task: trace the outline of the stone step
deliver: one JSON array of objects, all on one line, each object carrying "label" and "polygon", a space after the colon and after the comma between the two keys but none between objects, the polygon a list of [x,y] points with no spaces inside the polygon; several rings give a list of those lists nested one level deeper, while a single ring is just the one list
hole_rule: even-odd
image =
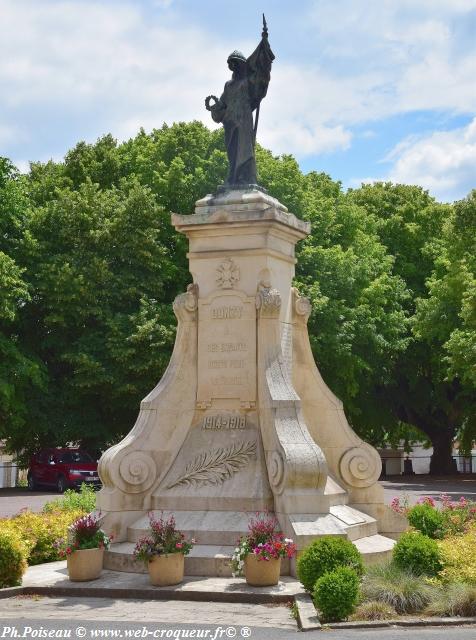
[{"label": "stone step", "polygon": [[[247,533],[249,520],[256,514],[249,512],[217,511],[203,511],[163,511],[164,518],[174,515],[177,528],[184,533],[187,539],[194,538],[199,545],[224,545],[235,546],[240,536]],[[135,542],[141,537],[148,535],[149,531],[149,517],[145,515],[128,528],[128,538],[129,542]]]},{"label": "stone step", "polygon": [[[228,577],[232,575],[230,561],[234,547],[229,545],[195,545],[191,552],[185,559],[185,576],[205,576]],[[133,555],[134,543],[130,542],[114,543],[105,554],[104,568],[115,571],[137,573],[146,573],[148,568],[142,563],[135,561]],[[379,534],[358,538],[353,541],[360,552],[366,565],[370,565],[390,560],[395,540],[383,536]],[[281,575],[290,575],[290,564],[288,560],[283,560]]]},{"label": "stone step", "polygon": [[344,505],[348,503],[348,493],[332,478],[328,476],[325,487],[324,494],[329,497],[329,502],[330,506],[340,505]]},{"label": "stone step", "polygon": [[397,541],[378,534],[370,536],[361,538],[353,541],[355,545],[362,555],[364,563],[368,566],[385,562],[391,559],[393,548]]},{"label": "stone step", "polygon": [[335,505],[330,508],[330,514],[345,524],[348,539],[352,541],[362,538],[372,536],[378,533],[378,528],[376,519],[371,516],[360,511],[348,505]]},{"label": "stone step", "polygon": [[[232,575],[230,561],[235,547],[227,545],[195,545],[189,555],[185,557],[185,576],[205,576],[228,577]],[[104,568],[115,571],[138,573],[147,573],[147,568],[144,564],[135,560],[133,556],[134,543],[130,542],[112,544],[109,550],[105,552]],[[281,575],[290,575],[289,560],[282,560],[282,566]]]}]

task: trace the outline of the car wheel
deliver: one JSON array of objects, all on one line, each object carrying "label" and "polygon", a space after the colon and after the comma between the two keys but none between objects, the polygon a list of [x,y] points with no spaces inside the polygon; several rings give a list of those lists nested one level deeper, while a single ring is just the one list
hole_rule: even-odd
[{"label": "car wheel", "polygon": [[64,476],[59,476],[57,480],[56,488],[57,488],[58,493],[63,494],[67,487],[66,480]]},{"label": "car wheel", "polygon": [[37,489],[37,483],[33,475],[34,474],[28,474],[27,481],[28,490],[31,491],[33,491]]}]

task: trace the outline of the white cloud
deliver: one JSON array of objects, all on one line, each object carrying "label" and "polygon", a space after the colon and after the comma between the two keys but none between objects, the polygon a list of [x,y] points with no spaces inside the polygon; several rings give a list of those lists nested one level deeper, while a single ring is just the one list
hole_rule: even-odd
[{"label": "white cloud", "polygon": [[[110,130],[119,140],[134,135],[141,125],[147,130],[176,121],[198,119],[214,127],[202,101],[208,93],[220,94],[229,73],[225,63],[231,47],[251,52],[257,42],[243,40],[226,44],[215,34],[190,26],[184,14],[168,21],[163,11],[144,12],[145,3],[127,1],[108,3],[98,0],[0,0],[0,92],[2,96],[0,140],[12,142],[11,132],[16,126],[35,138],[39,126],[44,133],[42,140],[59,138],[48,119],[56,118],[76,127],[71,139],[91,139]],[[457,113],[476,112],[476,92],[474,88],[475,48],[458,30],[470,11],[476,9],[476,0],[358,0],[318,0],[311,15],[302,15],[308,30],[303,29],[302,38],[307,38],[307,53],[301,55],[301,42],[296,41],[294,58],[280,59],[279,41],[270,40],[278,53],[267,98],[263,103],[258,134],[259,141],[276,153],[293,152],[298,158],[347,149],[353,140],[352,127],[366,123],[371,132],[373,121],[419,109],[436,109]],[[151,0],[149,7],[178,10],[171,0]],[[34,125],[27,123],[25,114],[41,114]],[[44,150],[35,157],[58,153],[58,148]],[[13,149],[12,156],[25,157],[23,150]]]},{"label": "white cloud", "polygon": [[476,11],[476,0],[461,0],[449,2],[445,0],[398,0],[358,0],[318,0],[310,17],[316,29],[316,38],[326,62],[334,64],[340,63],[340,78],[356,78],[357,70],[367,86],[365,103],[360,101],[358,91],[353,94],[354,102],[358,108],[356,117],[360,119],[380,117],[421,109],[446,109],[463,113],[476,112],[476,91],[474,81],[476,65],[476,51],[474,35],[466,25],[471,25],[470,12]]},{"label": "white cloud", "polygon": [[12,162],[15,167],[21,172],[19,173],[28,173],[30,168],[30,164],[29,161],[24,160],[20,159],[12,159]]},{"label": "white cloud", "polygon": [[41,2],[2,0],[0,20],[0,89],[4,106],[16,109],[23,107],[30,109],[41,108],[67,109],[67,113],[84,114],[91,110],[107,111],[112,127],[133,118],[141,122],[154,114],[155,125],[180,119],[190,119],[200,114],[206,85],[223,85],[223,75],[216,65],[216,60],[222,60],[225,71],[227,52],[218,45],[211,44],[202,32],[185,28],[172,30],[160,24],[160,19],[148,25],[138,6],[117,3],[113,9],[98,2]]},{"label": "white cloud", "polygon": [[450,131],[438,131],[424,137],[411,136],[400,143],[386,156],[385,160],[394,163],[386,179],[399,183],[422,185],[440,200],[451,201],[460,197],[476,186],[476,117],[471,122],[465,127]]},{"label": "white cloud", "polygon": [[[107,116],[107,128],[120,139],[134,135],[141,125],[148,130],[167,122],[198,119],[213,127],[213,122],[204,108],[204,99],[208,92],[220,94],[229,75],[226,62],[230,47],[209,38],[207,33],[185,26],[172,29],[161,22],[159,17],[147,24],[139,6],[131,4],[119,4],[113,9],[92,0],[85,2],[42,2],[3,0],[0,24],[0,90],[4,97],[4,103],[14,114],[20,107],[63,110],[67,115],[84,118],[99,111]],[[259,141],[278,152],[294,153],[302,156],[348,148],[352,135],[343,124],[332,122],[336,102],[346,95],[349,100],[351,89],[341,86],[319,70],[302,70],[296,65],[282,63],[274,69],[271,89],[263,107],[267,114],[259,126]],[[251,53],[257,42],[241,42],[236,45]],[[316,109],[318,99],[321,107]]]}]

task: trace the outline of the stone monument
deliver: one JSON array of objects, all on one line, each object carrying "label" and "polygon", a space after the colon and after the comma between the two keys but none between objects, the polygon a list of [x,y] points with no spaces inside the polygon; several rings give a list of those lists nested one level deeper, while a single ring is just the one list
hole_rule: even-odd
[{"label": "stone monument", "polygon": [[[103,484],[97,500],[105,529],[116,537],[104,563],[108,568],[127,571],[145,570],[132,557],[133,544],[148,528],[148,511],[174,512],[178,527],[198,540],[186,563],[186,575],[231,575],[228,563],[238,536],[246,532],[250,514],[265,510],[275,513],[284,532],[302,548],[317,537],[331,534],[352,539],[369,563],[389,555],[395,540],[407,522],[384,505],[382,487],[377,483],[382,468],[378,453],[355,434],[346,420],[342,405],[325,384],[313,359],[306,327],[312,306],[292,285],[295,267],[295,244],[310,233],[310,224],[298,219],[274,198],[255,185],[254,140],[257,122],[253,125],[251,115],[266,92],[273,55],[268,42],[265,22],[262,40],[253,56],[236,64],[237,52],[229,58],[234,76],[211,112],[224,123],[230,171],[226,185],[197,202],[194,215],[171,215],[176,230],[186,235],[189,242],[189,267],[193,282],[173,303],[178,325],[174,350],[164,377],[142,402],[136,424],[127,437],[104,453],[98,468]],[[240,108],[245,118],[234,120]],[[284,572],[294,571],[285,563]]]}]

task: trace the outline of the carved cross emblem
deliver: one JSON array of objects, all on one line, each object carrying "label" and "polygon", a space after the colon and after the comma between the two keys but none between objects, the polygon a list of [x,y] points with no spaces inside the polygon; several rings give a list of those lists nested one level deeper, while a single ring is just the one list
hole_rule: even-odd
[{"label": "carved cross emblem", "polygon": [[232,259],[226,258],[217,269],[217,276],[216,280],[218,287],[225,289],[233,288],[240,278],[240,271],[238,266],[234,263]]}]

